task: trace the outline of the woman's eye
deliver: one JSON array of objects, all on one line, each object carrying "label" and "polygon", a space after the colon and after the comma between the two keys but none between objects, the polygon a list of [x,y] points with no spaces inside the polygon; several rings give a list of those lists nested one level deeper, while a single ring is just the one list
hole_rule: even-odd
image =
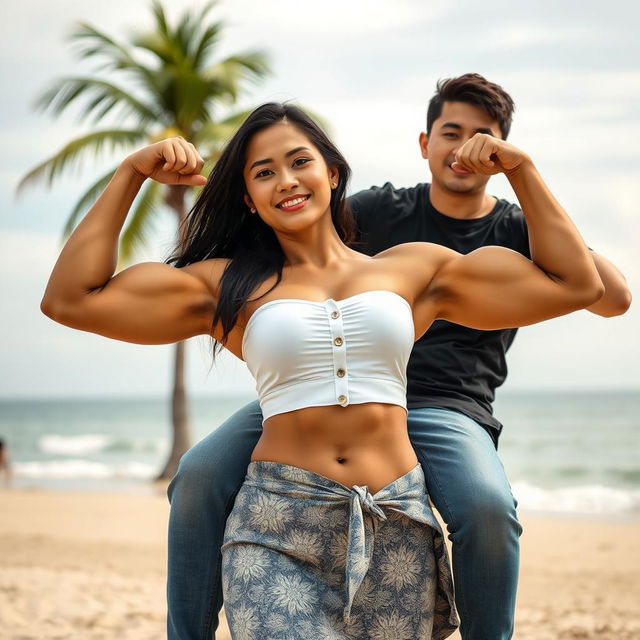
[{"label": "woman's eye", "polygon": [[270,170],[266,169],[265,169],[258,172],[255,177],[258,178],[264,177],[268,175],[270,172]]},{"label": "woman's eye", "polygon": [[310,161],[310,159],[302,157],[301,158],[297,158],[294,162],[294,166],[300,166],[303,164],[305,164]]}]

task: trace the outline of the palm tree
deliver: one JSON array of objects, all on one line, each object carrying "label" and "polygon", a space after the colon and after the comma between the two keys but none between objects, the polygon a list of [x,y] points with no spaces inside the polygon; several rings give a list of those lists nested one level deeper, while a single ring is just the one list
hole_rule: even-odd
[{"label": "palm tree", "polygon": [[[68,167],[88,153],[97,156],[107,144],[113,151],[124,148],[130,151],[144,143],[151,143],[170,136],[180,135],[192,142],[206,160],[204,172],[214,163],[224,142],[244,119],[248,111],[229,113],[245,85],[259,81],[270,71],[264,52],[254,51],[241,53],[211,64],[210,53],[221,37],[223,23],[207,21],[206,16],[216,2],[208,2],[197,15],[185,12],[174,29],[168,23],[160,0],[153,0],[152,7],[155,23],[153,31],[131,35],[128,44],[121,44],[87,23],[80,23],[68,38],[77,45],[79,58],[105,58],[100,70],[113,72],[106,78],[80,76],[60,79],[38,98],[35,107],[42,110],[49,108],[57,115],[82,99],[87,102],[81,120],[93,115],[93,124],[119,109],[119,118],[132,121],[132,128],[107,128],[90,132],[73,140],[22,178],[17,188],[18,194],[26,186],[46,178],[48,187]],[[118,269],[122,267],[145,242],[154,216],[163,203],[175,213],[177,228],[186,216],[189,187],[161,185],[149,180],[136,200],[127,226],[121,235]],[[174,475],[181,455],[190,447],[192,440],[184,378],[185,342],[179,342],[175,347],[172,411],[173,439],[171,453],[158,479],[168,479]],[[115,173],[115,166],[90,187],[75,205],[65,225],[63,239],[68,237],[85,211],[92,205]],[[116,74],[126,75],[135,82],[138,94],[111,81]],[[154,64],[145,64],[135,59],[138,51],[153,54]]]}]

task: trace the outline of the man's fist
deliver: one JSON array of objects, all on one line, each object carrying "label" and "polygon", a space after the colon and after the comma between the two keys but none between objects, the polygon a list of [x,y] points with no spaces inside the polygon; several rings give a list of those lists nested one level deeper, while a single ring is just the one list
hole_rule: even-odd
[{"label": "man's fist", "polygon": [[498,173],[508,174],[518,169],[523,163],[530,162],[529,156],[519,149],[503,140],[484,133],[477,133],[471,138],[455,153],[455,161],[452,165],[453,171],[460,170],[485,175],[494,175]]}]

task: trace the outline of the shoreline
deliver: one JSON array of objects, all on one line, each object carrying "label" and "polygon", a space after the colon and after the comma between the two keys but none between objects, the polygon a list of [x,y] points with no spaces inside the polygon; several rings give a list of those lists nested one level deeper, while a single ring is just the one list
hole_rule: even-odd
[{"label": "shoreline", "polygon": [[[41,493],[46,494],[90,494],[94,493],[101,496],[163,496],[168,502],[167,491],[170,481],[166,480],[160,481],[139,482],[128,480],[124,480],[120,482],[111,480],[106,481],[92,480],[80,486],[78,479],[73,480],[60,482],[60,486],[40,484],[24,484],[24,479],[8,488],[0,486],[0,498],[3,492],[23,492],[29,494]],[[518,516],[526,519],[565,520],[585,520],[623,522],[640,524],[640,511],[628,512],[594,512],[566,511],[524,508],[517,507]]]}]

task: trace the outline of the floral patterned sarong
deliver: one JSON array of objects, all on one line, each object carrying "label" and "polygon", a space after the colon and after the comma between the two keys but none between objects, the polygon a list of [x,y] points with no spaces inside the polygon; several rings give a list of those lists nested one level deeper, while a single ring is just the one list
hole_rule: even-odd
[{"label": "floral patterned sarong", "polygon": [[452,634],[458,624],[453,597],[453,584],[442,531],[429,505],[423,472],[420,464],[373,495],[366,486],[347,487],[336,481],[301,468],[273,462],[252,461],[225,529],[222,570],[225,611],[233,640],[390,640],[442,639]]}]

